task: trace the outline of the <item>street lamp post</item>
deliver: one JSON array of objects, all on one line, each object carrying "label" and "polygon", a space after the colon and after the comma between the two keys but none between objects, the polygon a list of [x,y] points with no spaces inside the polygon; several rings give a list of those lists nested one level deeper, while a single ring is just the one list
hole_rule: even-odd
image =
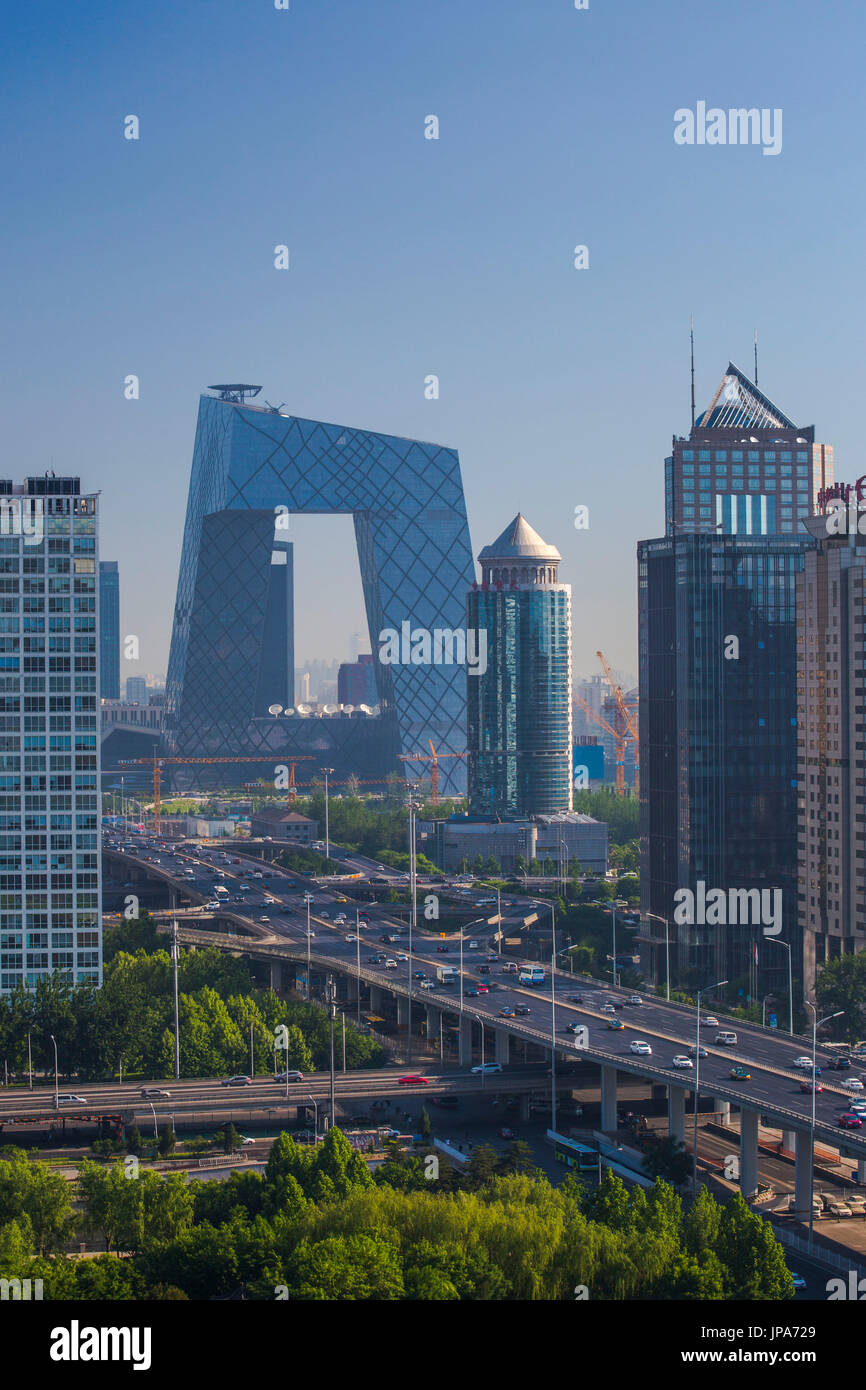
[{"label": "street lamp post", "polygon": [[719,988],[723,985],[727,984],[728,980],[723,980],[697,991],[696,1041],[694,1102],[693,1131],[693,1194],[697,1196],[698,1127],[698,1119],[700,1084],[700,1014],[701,998],[703,994]]},{"label": "street lamp post", "polygon": [[412,975],[413,953],[413,933],[417,935],[417,874],[416,851],[416,816],[417,804],[415,799],[417,784],[410,785],[408,806],[409,814],[410,891],[411,895],[411,905],[409,926],[408,965],[407,1051],[407,1062],[411,1062],[412,1050]]},{"label": "street lamp post", "polygon": [[307,916],[306,942],[307,944],[307,971],[306,992],[307,1002],[309,1002],[311,995],[311,936],[310,907],[312,899],[312,894],[306,891],[304,898],[306,904]]},{"label": "street lamp post", "polygon": [[328,777],[334,773],[334,768],[321,768],[325,781],[325,855],[327,860],[329,857],[329,788]]},{"label": "street lamp post", "polygon": [[818,1020],[816,1005],[805,999],[803,1004],[811,1010],[813,1019],[812,1036],[811,1102],[810,1125],[810,1191],[809,1214],[809,1246],[811,1250],[813,1239],[814,1199],[814,1160],[816,1109],[816,1065],[817,1027],[831,1019],[842,1016],[845,1011],[838,1011],[830,1015]]},{"label": "street lamp post", "polygon": [[361,1016],[360,973],[360,926],[359,909],[356,908],[356,958],[357,980],[357,1024],[360,1029]]},{"label": "street lamp post", "polygon": [[333,1127],[335,1119],[335,1066],[334,1033],[336,1010],[336,986],[332,976],[328,976],[327,993],[330,1034],[330,1097],[329,1128]]},{"label": "street lamp post", "polygon": [[788,956],[788,991],[789,1013],[789,1026],[788,1030],[789,1034],[793,1035],[793,1006],[792,983],[792,952],[790,944],[776,937],[770,937],[768,936],[763,939],[770,944],[775,944],[786,949]]},{"label": "street lamp post", "polygon": [[617,969],[616,946],[616,906],[612,902],[611,907],[612,931],[612,950],[613,984],[614,990],[617,986]]},{"label": "street lamp post", "polygon": [[174,1009],[175,1035],[174,1043],[175,1065],[174,1072],[176,1081],[180,1079],[180,1047],[179,1014],[178,971],[178,962],[179,950],[177,933],[178,928],[176,918],[172,923],[172,950]]},{"label": "street lamp post", "polygon": [[31,1049],[31,1034],[28,1030],[27,1038],[28,1046],[28,1066],[29,1088],[31,1091],[33,1088],[32,1056]]},{"label": "street lamp post", "polygon": [[318,1107],[317,1102],[313,1096],[308,1093],[308,1098],[312,1103],[314,1107],[314,1138],[317,1146],[318,1141]]},{"label": "street lamp post", "polygon": [[55,1107],[59,1108],[59,1076],[58,1057],[57,1044],[54,1035],[49,1035],[54,1048],[55,1070]]},{"label": "street lamp post", "polygon": [[665,927],[665,947],[666,969],[666,1000],[670,1001],[670,963],[669,940],[669,924],[668,919],[652,912],[644,912],[643,916],[663,923]]}]

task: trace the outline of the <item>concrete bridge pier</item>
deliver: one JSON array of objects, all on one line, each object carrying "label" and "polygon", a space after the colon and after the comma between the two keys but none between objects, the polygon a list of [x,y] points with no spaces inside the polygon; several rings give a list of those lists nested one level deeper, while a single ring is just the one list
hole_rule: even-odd
[{"label": "concrete bridge pier", "polygon": [[680,1086],[668,1085],[668,1128],[669,1136],[683,1143],[685,1139],[685,1107],[686,1091]]},{"label": "concrete bridge pier", "polygon": [[720,1123],[724,1126],[730,1125],[730,1102],[722,1099],[714,1099],[714,1111],[718,1114]]},{"label": "concrete bridge pier", "polygon": [[428,1041],[435,1044],[438,1049],[439,1046],[442,1011],[431,1004],[425,1005],[426,1025],[426,1034]]},{"label": "concrete bridge pier", "polygon": [[460,1066],[470,1066],[472,1061],[472,1019],[470,1015],[458,1016],[459,1036],[459,1042],[458,1061]]},{"label": "concrete bridge pier", "polygon": [[601,1065],[601,1130],[606,1131],[614,1131],[617,1127],[617,1075],[615,1066],[607,1065]]},{"label": "concrete bridge pier", "polygon": [[789,1153],[796,1153],[798,1150],[798,1133],[793,1130],[784,1130],[782,1136],[782,1148]]},{"label": "concrete bridge pier", "polygon": [[866,1159],[859,1159],[857,1165],[857,1182],[860,1184],[866,1184]]},{"label": "concrete bridge pier", "polygon": [[383,990],[381,986],[370,984],[370,1007],[372,1012],[376,1014],[381,1014],[383,1005]]},{"label": "concrete bridge pier", "polygon": [[807,1216],[811,1202],[813,1173],[813,1161],[809,1133],[804,1131],[793,1131],[785,1133],[785,1139],[791,1138],[794,1142],[789,1146],[786,1141],[785,1148],[792,1147],[795,1152],[795,1209]]},{"label": "concrete bridge pier", "polygon": [[495,1061],[507,1066],[509,1062],[510,1052],[509,1048],[510,1042],[510,1034],[504,1029],[494,1029],[495,1045]]},{"label": "concrete bridge pier", "polygon": [[278,960],[271,960],[269,964],[270,974],[270,988],[275,991],[282,990],[282,962]]},{"label": "concrete bridge pier", "polygon": [[397,1008],[397,1019],[398,1027],[402,1028],[408,1026],[409,1012],[409,1003],[408,998],[398,995],[396,1000]]},{"label": "concrete bridge pier", "polygon": [[758,1130],[759,1116],[756,1110],[742,1108],[740,1114],[740,1185],[742,1194],[746,1199],[757,1192],[759,1178],[758,1159]]}]

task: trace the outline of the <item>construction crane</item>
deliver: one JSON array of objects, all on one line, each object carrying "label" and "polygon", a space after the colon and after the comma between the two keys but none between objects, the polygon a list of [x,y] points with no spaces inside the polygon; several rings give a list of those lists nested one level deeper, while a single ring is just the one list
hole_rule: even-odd
[{"label": "construction crane", "polygon": [[595,723],[612,737],[615,743],[616,769],[616,793],[621,796],[625,795],[624,768],[625,740],[620,731],[611,724],[578,695],[574,694],[574,701]]},{"label": "construction crane", "polygon": [[428,741],[430,753],[417,753],[398,755],[399,759],[403,761],[418,761],[430,764],[431,788],[431,800],[434,805],[439,804],[439,761],[454,758],[463,759],[468,755],[462,752],[452,753],[438,753],[434,747],[431,740]]},{"label": "construction crane", "polygon": [[[154,830],[157,835],[161,830],[161,779],[162,767],[169,764],[227,764],[252,762],[257,763],[279,763],[283,761],[278,753],[267,756],[232,756],[194,757],[172,756],[126,759],[117,760],[120,766],[130,766],[143,765],[153,767]],[[301,761],[315,761],[314,755],[298,755],[284,758],[285,763],[289,765],[289,779],[288,788],[290,801],[294,795],[295,780],[294,775],[295,763]]]},{"label": "construction crane", "polygon": [[630,736],[634,742],[635,752],[635,792],[639,795],[639,734],[633,718],[633,712],[629,709],[621,688],[614,680],[612,670],[602,651],[597,651],[597,656],[601,664],[605,679],[611,690],[616,708],[615,724],[623,740],[623,760],[625,748],[625,735]]}]

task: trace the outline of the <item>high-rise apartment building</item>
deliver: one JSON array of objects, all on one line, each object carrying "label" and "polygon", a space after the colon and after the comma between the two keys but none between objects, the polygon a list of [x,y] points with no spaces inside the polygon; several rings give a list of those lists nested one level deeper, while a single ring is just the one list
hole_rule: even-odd
[{"label": "high-rise apartment building", "polygon": [[8,992],[22,982],[29,987],[54,970],[65,972],[75,981],[101,980],[100,791],[97,496],[81,494],[78,477],[28,477],[23,484],[0,481],[0,649],[0,738],[3,752],[0,774],[0,992]]},{"label": "high-rise apartment building", "polygon": [[844,499],[826,515],[817,515],[806,524],[818,547],[806,555],[804,569],[797,579],[798,709],[800,919],[804,948],[804,974],[807,991],[813,987],[816,969],[830,959],[866,948],[866,709],[866,536],[858,532],[859,512],[846,508]]},{"label": "high-rise apartment building", "polygon": [[674,437],[671,454],[665,461],[665,513],[667,534],[686,532],[749,535],[798,534],[800,519],[813,513],[819,491],[833,483],[833,447],[815,442],[813,426],[798,427],[731,362],[710,405],[693,424],[688,438]]},{"label": "high-rise apartment building", "polygon": [[[796,997],[802,975],[802,936],[798,906],[796,581],[814,542],[799,523],[832,480],[832,448],[814,443],[814,427],[797,427],[731,365],[711,405],[665,463],[667,538],[639,543],[640,734],[642,901],[642,963],[656,981],[664,981],[668,953],[673,982],[694,986],[726,978],[733,995],[787,994],[787,949],[791,948]],[[766,903],[781,903],[779,922],[765,923],[754,905],[766,889]],[[675,910],[684,906],[679,889],[692,892],[696,921],[675,921]],[[706,912],[698,905],[714,888],[725,895],[725,912]]]},{"label": "high-rise apartment building", "polygon": [[486,653],[483,671],[467,673],[467,729],[470,808],[474,815],[512,818],[572,810],[572,725],[571,588],[557,579],[561,555],[518,514],[501,535],[480,553],[481,583],[474,583],[467,600],[467,647],[471,639]]},{"label": "high-rise apartment building", "polygon": [[99,647],[100,669],[100,694],[102,699],[120,700],[120,638],[119,615],[119,577],[117,561],[99,561]]},{"label": "high-rise apartment building", "polygon": [[131,676],[126,678],[126,703],[135,703],[146,705],[149,701],[149,695],[147,681],[144,676]]},{"label": "high-rise apartment building", "polygon": [[337,699],[340,704],[358,706],[364,704],[373,708],[378,702],[374,659],[372,654],[360,654],[354,662],[340,664],[338,676]]}]

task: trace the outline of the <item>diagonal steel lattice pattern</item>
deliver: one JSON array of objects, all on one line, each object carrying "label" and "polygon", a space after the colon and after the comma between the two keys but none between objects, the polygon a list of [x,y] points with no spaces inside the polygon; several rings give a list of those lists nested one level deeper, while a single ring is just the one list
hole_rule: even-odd
[{"label": "diagonal steel lattice pattern", "polygon": [[[325,759],[335,739],[350,761],[353,737],[368,749],[358,766],[368,772],[370,731],[361,734],[359,726],[373,721],[263,719],[255,697],[267,655],[264,649],[272,556],[276,542],[289,540],[290,532],[274,529],[276,508],[308,514],[352,513],[372,652],[377,653],[382,628],[456,629],[465,627],[466,596],[475,575],[457,451],[434,444],[279,414],[203,395],[200,402],[167,680],[165,750],[191,756],[317,749]],[[392,758],[433,743],[441,753],[465,751],[466,670],[458,665],[383,665],[375,663],[381,711],[378,745]],[[441,792],[459,794],[465,789],[464,763],[454,758],[440,767]],[[295,583],[300,595],[316,576],[299,575]],[[247,513],[248,526],[237,527],[238,512]],[[390,770],[401,771],[407,765],[394,761]],[[282,689],[273,698],[286,703]]]}]

